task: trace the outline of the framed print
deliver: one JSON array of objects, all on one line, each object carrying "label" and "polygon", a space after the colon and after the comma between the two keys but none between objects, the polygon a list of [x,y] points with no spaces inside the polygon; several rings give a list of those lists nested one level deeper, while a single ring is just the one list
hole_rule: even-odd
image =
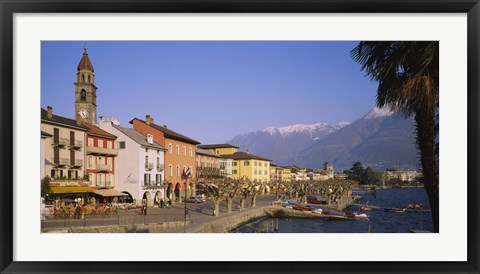
[{"label": "framed print", "polygon": [[281,1],[153,1],[149,2],[119,1],[72,3],[65,1],[2,1],[1,70],[1,140],[1,273],[58,272],[200,273],[223,272],[251,273],[287,272],[292,273],[325,272],[359,273],[382,272],[423,272],[478,273],[478,62],[478,1],[414,1],[403,3],[392,1],[342,1],[334,3],[316,0],[307,2]]}]

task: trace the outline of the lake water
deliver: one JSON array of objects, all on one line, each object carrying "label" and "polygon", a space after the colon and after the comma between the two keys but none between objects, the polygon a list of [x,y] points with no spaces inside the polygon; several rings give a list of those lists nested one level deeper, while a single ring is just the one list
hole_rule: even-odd
[{"label": "lake water", "polygon": [[409,233],[411,229],[433,231],[432,221],[430,212],[404,212],[400,213],[386,212],[382,208],[389,207],[399,207],[403,208],[410,204],[422,203],[425,210],[429,208],[428,198],[425,189],[421,188],[394,188],[388,189],[377,190],[376,197],[370,195],[366,195],[357,203],[364,204],[367,202],[371,205],[380,207],[382,209],[371,209],[373,211],[361,212],[359,206],[350,206],[346,211],[352,212],[365,213],[370,217],[368,219],[338,220],[309,219],[291,218],[265,218],[253,221],[238,228],[232,232],[245,233],[255,233],[263,230],[267,225],[272,226],[278,222],[278,232],[283,233],[365,233],[369,232],[369,226],[372,233]]}]

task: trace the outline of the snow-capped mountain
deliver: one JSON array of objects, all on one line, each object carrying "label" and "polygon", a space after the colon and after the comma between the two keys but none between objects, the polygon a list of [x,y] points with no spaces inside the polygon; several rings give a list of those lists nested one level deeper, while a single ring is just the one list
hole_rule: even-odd
[{"label": "snow-capped mountain", "polygon": [[318,123],[310,125],[299,124],[282,127],[270,127],[257,131],[239,135],[226,143],[238,146],[243,151],[248,149],[254,154],[271,159],[275,164],[286,165],[294,165],[313,168],[322,168],[324,162],[332,163],[337,171],[350,168],[353,162],[360,161],[364,164],[380,169],[391,168],[415,168],[417,164],[417,150],[415,146],[414,122],[413,118],[405,118],[387,109],[374,108],[359,119],[352,123],[342,122],[332,125],[324,123]]},{"label": "snow-capped mountain", "polygon": [[415,145],[415,124],[413,118],[406,118],[391,111],[382,109],[375,108],[365,115],[360,119],[320,140],[311,146],[296,154],[297,155],[286,162],[294,162],[301,166],[316,168],[321,168],[324,162],[332,163],[337,171],[342,171],[351,167],[352,163],[359,161],[365,165],[380,170],[388,168],[408,168],[414,169],[418,166],[417,154],[417,149]]},{"label": "snow-capped mountain", "polygon": [[253,132],[246,133],[238,135],[226,143],[237,146],[244,152],[247,148],[254,154],[269,158],[276,162],[280,162],[294,156],[296,152],[300,151],[320,140],[331,133],[348,125],[348,122],[341,122],[331,125],[326,123],[306,124],[298,124],[281,127],[268,127],[264,129]]},{"label": "snow-capped mountain", "polygon": [[[299,133],[309,133],[312,137],[319,133],[322,134],[327,133],[331,133],[349,124],[349,123],[344,121],[333,125],[330,125],[326,123],[318,123],[309,125],[303,124],[296,124],[288,126],[282,127],[276,128],[278,127],[267,127],[261,131],[266,132],[272,135],[279,134],[285,137],[292,134]],[[318,138],[317,136],[313,138]]]}]

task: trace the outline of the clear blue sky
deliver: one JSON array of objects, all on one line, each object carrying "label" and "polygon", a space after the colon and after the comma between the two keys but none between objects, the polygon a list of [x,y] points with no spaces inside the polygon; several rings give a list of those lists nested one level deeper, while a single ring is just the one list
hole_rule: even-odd
[{"label": "clear blue sky", "polygon": [[[144,119],[146,114],[150,114],[158,125],[166,124],[171,129],[204,143],[224,143],[238,134],[258,130],[270,126],[280,127],[298,123],[310,124],[319,122],[334,123],[342,121],[352,122],[368,112],[375,104],[376,85],[360,71],[360,66],[351,59],[349,53],[358,42],[284,41],[177,41],[137,41],[133,42],[115,41],[88,41],[87,46],[90,59],[94,67],[97,90],[97,116],[114,116],[126,127],[130,127],[129,121],[135,117]],[[54,114],[74,118],[74,84],[78,65],[83,53],[84,41],[43,41],[41,48],[41,108],[52,106]]]}]

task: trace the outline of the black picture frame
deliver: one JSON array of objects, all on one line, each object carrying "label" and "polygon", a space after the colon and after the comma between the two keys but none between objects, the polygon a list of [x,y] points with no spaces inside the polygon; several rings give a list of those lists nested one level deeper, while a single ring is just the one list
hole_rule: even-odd
[{"label": "black picture frame", "polygon": [[[478,159],[479,153],[479,126],[479,55],[479,21],[480,5],[478,0],[357,0],[256,0],[234,0],[230,1],[208,0],[150,0],[142,1],[126,0],[122,1],[108,0],[75,1],[61,0],[0,0],[1,20],[1,53],[0,74],[1,94],[0,173],[2,177],[0,185],[1,222],[0,245],[1,250],[0,265],[1,273],[154,273],[317,273],[386,273],[390,272],[401,273],[478,273],[479,249],[479,210],[478,200],[480,196],[478,185],[479,171]],[[13,14],[18,13],[48,13],[70,13],[75,12],[106,13],[153,12],[164,13],[175,12],[198,13],[204,12],[217,13],[293,13],[394,13],[467,13],[468,35],[468,192],[468,260],[464,262],[182,262],[21,262],[13,260],[13,185],[13,103]]]}]

